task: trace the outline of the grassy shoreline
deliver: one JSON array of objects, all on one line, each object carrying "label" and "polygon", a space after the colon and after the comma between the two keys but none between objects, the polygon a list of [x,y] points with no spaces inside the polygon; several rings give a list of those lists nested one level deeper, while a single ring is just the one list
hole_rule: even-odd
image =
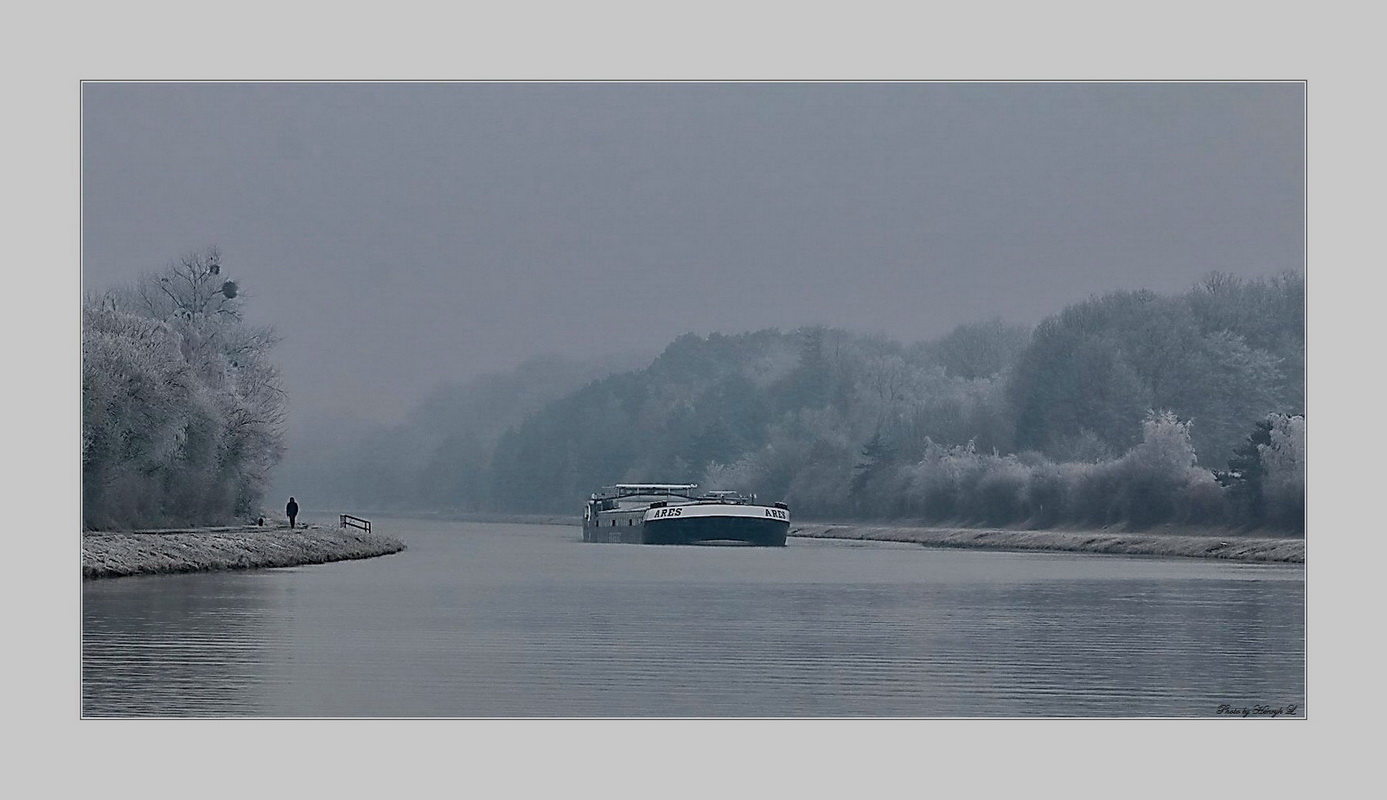
[{"label": "grassy shoreline", "polygon": [[841,539],[914,543],[932,547],[1109,554],[1227,559],[1241,561],[1305,564],[1305,539],[1300,537],[1259,536],[1214,529],[1159,529],[1148,531],[1077,530],[1032,530],[924,527],[855,523],[800,523],[792,526],[791,537]]},{"label": "grassy shoreline", "polygon": [[[1306,539],[1297,535],[1276,535],[1214,527],[1160,526],[1145,530],[1058,528],[1039,530],[914,525],[879,521],[814,521],[792,522],[790,537],[821,538],[912,543],[933,547],[1208,558],[1243,561],[1304,564]],[[580,525],[576,516],[457,512],[450,514],[432,514],[428,517],[453,521],[574,526]]]},{"label": "grassy shoreline", "polygon": [[[1305,538],[1295,535],[1273,535],[1261,532],[1245,532],[1226,528],[1161,526],[1139,531],[1112,529],[1080,529],[1060,528],[1041,530],[931,526],[873,521],[806,521],[792,523],[790,537],[822,538],[913,543],[931,547],[1207,558],[1257,562],[1303,564],[1305,559]],[[427,514],[427,518],[469,522],[579,526],[578,516],[455,512]]]},{"label": "grassy shoreline", "polygon": [[[87,531],[83,533],[83,579],[134,575],[294,566],[389,555],[405,549],[405,544],[395,538],[348,528],[312,525],[292,530],[282,525],[271,527],[245,526],[154,531],[114,532]],[[1057,552],[1221,559],[1251,562],[1305,564],[1305,538],[1296,536],[1277,536],[1215,528],[1162,527],[1143,531],[1072,529],[1023,530],[1019,529],[917,526],[877,522],[841,521],[793,522],[790,537],[910,543],[931,547],[1038,552]],[[406,516],[457,521],[549,525],[577,527],[578,519],[554,515],[453,513]]]},{"label": "grassy shoreline", "polygon": [[141,531],[84,531],[82,535],[82,579],[112,578],[128,576],[296,566],[375,557],[400,552],[406,547],[402,540],[376,533],[367,533],[357,529],[308,525],[298,528],[249,526]]}]

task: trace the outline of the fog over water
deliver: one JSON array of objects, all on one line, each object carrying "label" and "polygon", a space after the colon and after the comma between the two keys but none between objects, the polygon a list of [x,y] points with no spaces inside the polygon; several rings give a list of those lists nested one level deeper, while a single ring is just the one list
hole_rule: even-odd
[{"label": "fog over water", "polygon": [[398,421],[433,385],[505,370],[535,355],[655,354],[679,334],[824,324],[911,341],[940,336],[959,324],[995,317],[1027,326],[1089,295],[1119,289],[1184,290],[1213,269],[1251,278],[1304,267],[1304,86],[1298,83],[1194,84],[661,84],[657,83],[157,84],[88,83],[83,86],[83,289],[96,291],[127,283],[189,252],[215,244],[243,291],[249,321],[273,325],[285,339],[275,352],[290,399],[290,430],[323,416]]}]

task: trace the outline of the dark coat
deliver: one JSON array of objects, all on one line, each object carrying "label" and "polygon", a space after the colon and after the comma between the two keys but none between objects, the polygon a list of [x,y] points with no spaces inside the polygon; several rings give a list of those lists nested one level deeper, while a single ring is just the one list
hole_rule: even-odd
[{"label": "dark coat", "polygon": [[299,508],[297,503],[292,501],[287,504],[286,508],[286,512],[287,516],[293,517],[297,515]]}]

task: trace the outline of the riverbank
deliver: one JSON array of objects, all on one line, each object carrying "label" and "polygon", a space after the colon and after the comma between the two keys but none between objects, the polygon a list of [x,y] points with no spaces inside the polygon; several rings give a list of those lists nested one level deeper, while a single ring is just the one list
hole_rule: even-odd
[{"label": "riverbank", "polygon": [[841,539],[914,543],[932,547],[968,548],[1022,551],[1042,551],[1180,557],[1214,558],[1242,561],[1304,564],[1305,560],[1305,539],[1298,537],[1253,536],[1220,530],[1159,529],[1139,532],[1078,530],[1029,530],[915,527],[850,523],[800,523],[792,526],[791,537]]},{"label": "riverbank", "polygon": [[295,528],[250,526],[125,532],[84,531],[82,535],[82,575],[84,579],[207,571],[287,567],[375,557],[400,552],[406,547],[402,541],[382,534],[365,532],[358,529],[309,525]]},{"label": "riverbank", "polygon": [[[912,543],[934,547],[1205,558],[1256,562],[1304,564],[1305,560],[1305,538],[1297,536],[1277,536],[1211,527],[1204,528],[1161,526],[1141,531],[1077,529],[1022,530],[1016,529],[914,526],[888,523],[808,521],[792,523],[790,537],[840,539]],[[575,526],[580,523],[573,517],[539,515],[458,513],[432,515],[437,518],[471,522],[491,522]]]}]

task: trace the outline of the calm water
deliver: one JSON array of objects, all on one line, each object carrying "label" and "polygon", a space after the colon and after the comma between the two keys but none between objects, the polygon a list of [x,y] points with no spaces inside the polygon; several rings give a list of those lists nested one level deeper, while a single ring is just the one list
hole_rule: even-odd
[{"label": "calm water", "polygon": [[1165,559],[934,550],[912,545],[793,539],[785,549],[583,544],[578,528],[379,519],[376,527],[406,540],[409,550],[385,558],[288,569],[89,581],[83,584],[83,716],[454,717],[838,717],[1220,716],[1217,707],[1304,706],[1304,568]]}]

